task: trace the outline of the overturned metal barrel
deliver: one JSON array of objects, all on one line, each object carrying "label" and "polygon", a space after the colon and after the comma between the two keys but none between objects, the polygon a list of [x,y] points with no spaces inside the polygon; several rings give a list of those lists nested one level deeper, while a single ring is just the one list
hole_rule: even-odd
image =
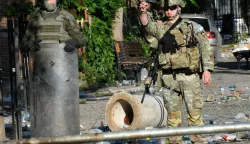
[{"label": "overturned metal barrel", "polygon": [[167,120],[167,112],[164,106],[163,101],[161,97],[157,96],[146,95],[146,96],[143,103],[141,103],[141,101],[142,95],[132,95],[128,93],[124,93],[123,92],[115,94],[109,99],[109,100],[106,106],[105,115],[107,121],[110,129],[113,131],[129,130],[144,129],[147,127],[161,127],[166,126]]},{"label": "overturned metal barrel", "polygon": [[52,44],[40,43],[41,49],[35,52],[30,52],[30,72],[32,81],[30,86],[31,86],[30,96],[31,110],[31,137],[52,137],[72,135],[77,135],[80,133],[79,126],[79,94],[78,71],[78,60],[77,51],[75,50],[72,52],[65,52],[64,49],[65,44]]}]

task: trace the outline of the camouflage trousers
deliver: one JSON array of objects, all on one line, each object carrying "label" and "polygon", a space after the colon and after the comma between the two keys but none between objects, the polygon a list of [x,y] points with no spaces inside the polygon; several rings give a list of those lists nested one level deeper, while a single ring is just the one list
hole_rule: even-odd
[{"label": "camouflage trousers", "polygon": [[[163,95],[164,105],[168,112],[168,127],[177,127],[181,125],[182,123],[182,108],[183,100],[187,109],[188,119],[188,125],[191,126],[195,126],[202,125],[204,124],[202,114],[203,103],[203,99],[201,93],[201,91],[200,78],[198,74],[187,75],[183,74],[176,74],[175,79],[173,75],[162,75],[161,79],[165,86],[165,88],[163,88]],[[181,139],[177,137],[176,137],[175,139]],[[201,136],[196,136],[199,137]]]}]

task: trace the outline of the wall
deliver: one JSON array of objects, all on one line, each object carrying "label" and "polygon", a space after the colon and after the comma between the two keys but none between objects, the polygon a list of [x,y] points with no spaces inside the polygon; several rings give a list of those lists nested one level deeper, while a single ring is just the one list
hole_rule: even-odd
[{"label": "wall", "polygon": [[7,18],[5,17],[6,9],[6,5],[10,3],[12,1],[8,0],[1,0],[0,3],[0,68],[4,69],[3,70],[3,82],[2,84],[3,96],[5,96],[10,92],[9,75],[9,60],[8,43],[7,25]]}]

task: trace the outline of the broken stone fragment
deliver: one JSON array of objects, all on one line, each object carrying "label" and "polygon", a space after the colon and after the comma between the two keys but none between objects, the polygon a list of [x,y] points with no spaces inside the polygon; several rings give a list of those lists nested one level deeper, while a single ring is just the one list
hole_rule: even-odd
[{"label": "broken stone fragment", "polygon": [[215,96],[213,95],[209,95],[206,100],[206,102],[212,102],[216,101]]},{"label": "broken stone fragment", "polygon": [[86,104],[87,103],[85,99],[80,99],[79,102],[79,104]]}]

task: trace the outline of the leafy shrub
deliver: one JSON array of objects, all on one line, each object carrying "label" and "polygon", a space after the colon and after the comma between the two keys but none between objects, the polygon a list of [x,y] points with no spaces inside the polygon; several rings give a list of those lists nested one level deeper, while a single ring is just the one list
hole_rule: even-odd
[{"label": "leafy shrub", "polygon": [[116,78],[115,71],[116,71],[115,66],[115,60],[114,43],[112,29],[112,24],[114,23],[115,15],[116,11],[123,5],[123,1],[119,0],[84,0],[83,5],[88,7],[88,11],[92,18],[92,23],[90,27],[84,27],[84,34],[88,40],[88,45],[86,49],[87,53],[87,60],[86,64],[84,64],[83,68],[85,74],[83,78],[87,81],[90,86],[95,87],[100,83],[107,82],[110,84],[114,84],[115,76]]}]

